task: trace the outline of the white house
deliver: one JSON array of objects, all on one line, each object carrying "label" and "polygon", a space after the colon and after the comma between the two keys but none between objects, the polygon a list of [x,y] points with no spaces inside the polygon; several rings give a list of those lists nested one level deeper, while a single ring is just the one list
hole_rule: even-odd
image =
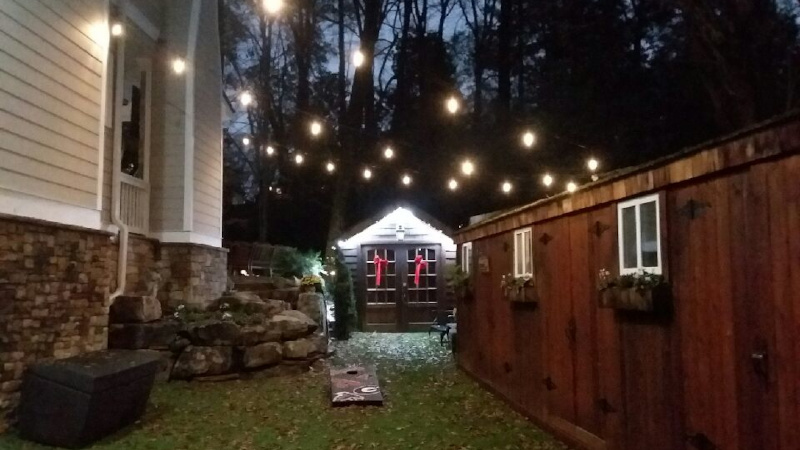
[{"label": "white house", "polygon": [[24,366],[43,357],[63,357],[106,347],[109,306],[115,296],[149,290],[148,280],[161,279],[159,297],[166,306],[182,303],[202,304],[218,296],[226,286],[226,251],[221,248],[222,193],[222,96],[217,0],[1,0],[0,5],[0,341],[0,415],[13,408]]}]

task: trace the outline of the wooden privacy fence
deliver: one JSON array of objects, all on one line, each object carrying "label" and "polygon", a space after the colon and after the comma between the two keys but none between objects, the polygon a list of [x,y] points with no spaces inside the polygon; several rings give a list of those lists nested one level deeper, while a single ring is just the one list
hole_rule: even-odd
[{"label": "wooden privacy fence", "polygon": [[[460,231],[455,238],[460,244],[473,243],[475,299],[459,303],[459,365],[535,421],[577,446],[593,449],[662,450],[795,450],[800,448],[800,154],[800,120],[795,114],[760,126],[723,141],[615,175],[588,186],[571,195],[562,195],[520,208]],[[600,269],[620,273],[619,203],[647,195],[657,196],[661,268],[671,295],[671,310],[654,313],[601,308],[597,282]],[[537,303],[509,303],[501,287],[502,275],[515,272],[515,230],[531,227],[532,278]]]}]

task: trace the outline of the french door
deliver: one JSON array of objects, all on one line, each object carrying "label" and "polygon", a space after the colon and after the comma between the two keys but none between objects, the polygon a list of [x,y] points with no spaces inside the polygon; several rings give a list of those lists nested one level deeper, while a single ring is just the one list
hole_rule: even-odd
[{"label": "french door", "polygon": [[411,331],[427,329],[437,314],[442,287],[443,278],[440,273],[443,259],[439,245],[387,245],[383,246],[362,246],[364,271],[365,324],[367,330],[382,331]]}]

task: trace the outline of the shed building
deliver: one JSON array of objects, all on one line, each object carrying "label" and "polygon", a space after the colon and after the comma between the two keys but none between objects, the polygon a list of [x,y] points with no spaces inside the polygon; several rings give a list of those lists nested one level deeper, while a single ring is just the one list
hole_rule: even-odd
[{"label": "shed building", "polygon": [[360,322],[363,329],[371,331],[406,331],[427,329],[438,314],[452,308],[452,298],[447,292],[445,277],[446,268],[455,264],[456,256],[456,246],[447,227],[421,211],[405,206],[394,208],[363,221],[344,233],[338,244],[347,266],[352,272]]}]

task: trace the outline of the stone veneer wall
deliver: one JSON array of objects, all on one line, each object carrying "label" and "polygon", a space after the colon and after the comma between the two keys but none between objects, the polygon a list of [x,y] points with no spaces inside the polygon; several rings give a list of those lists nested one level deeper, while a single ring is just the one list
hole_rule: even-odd
[{"label": "stone veneer wall", "polygon": [[[0,215],[0,432],[4,431],[19,400],[19,390],[25,368],[30,364],[45,358],[63,358],[107,348],[110,294],[116,287],[118,243],[110,233]],[[131,236],[129,242],[126,294],[143,294],[147,291],[148,272],[154,270],[161,274],[159,297],[164,306],[183,304],[204,306],[220,296],[227,288],[227,250],[193,244],[162,244],[155,240],[139,236]]]},{"label": "stone veneer wall", "polygon": [[0,431],[6,427],[6,417],[15,407],[18,401],[22,375],[27,365],[44,358],[63,358],[106,348],[110,289],[114,275],[113,262],[116,255],[116,243],[112,242],[110,234],[90,230],[53,225],[42,222],[15,219],[2,216],[0,220]]},{"label": "stone veneer wall", "polygon": [[162,283],[159,292],[159,299],[165,308],[172,308],[180,304],[203,307],[220,297],[227,287],[227,249],[193,244],[183,244],[165,243],[160,245],[160,252],[159,271],[162,277]]}]

